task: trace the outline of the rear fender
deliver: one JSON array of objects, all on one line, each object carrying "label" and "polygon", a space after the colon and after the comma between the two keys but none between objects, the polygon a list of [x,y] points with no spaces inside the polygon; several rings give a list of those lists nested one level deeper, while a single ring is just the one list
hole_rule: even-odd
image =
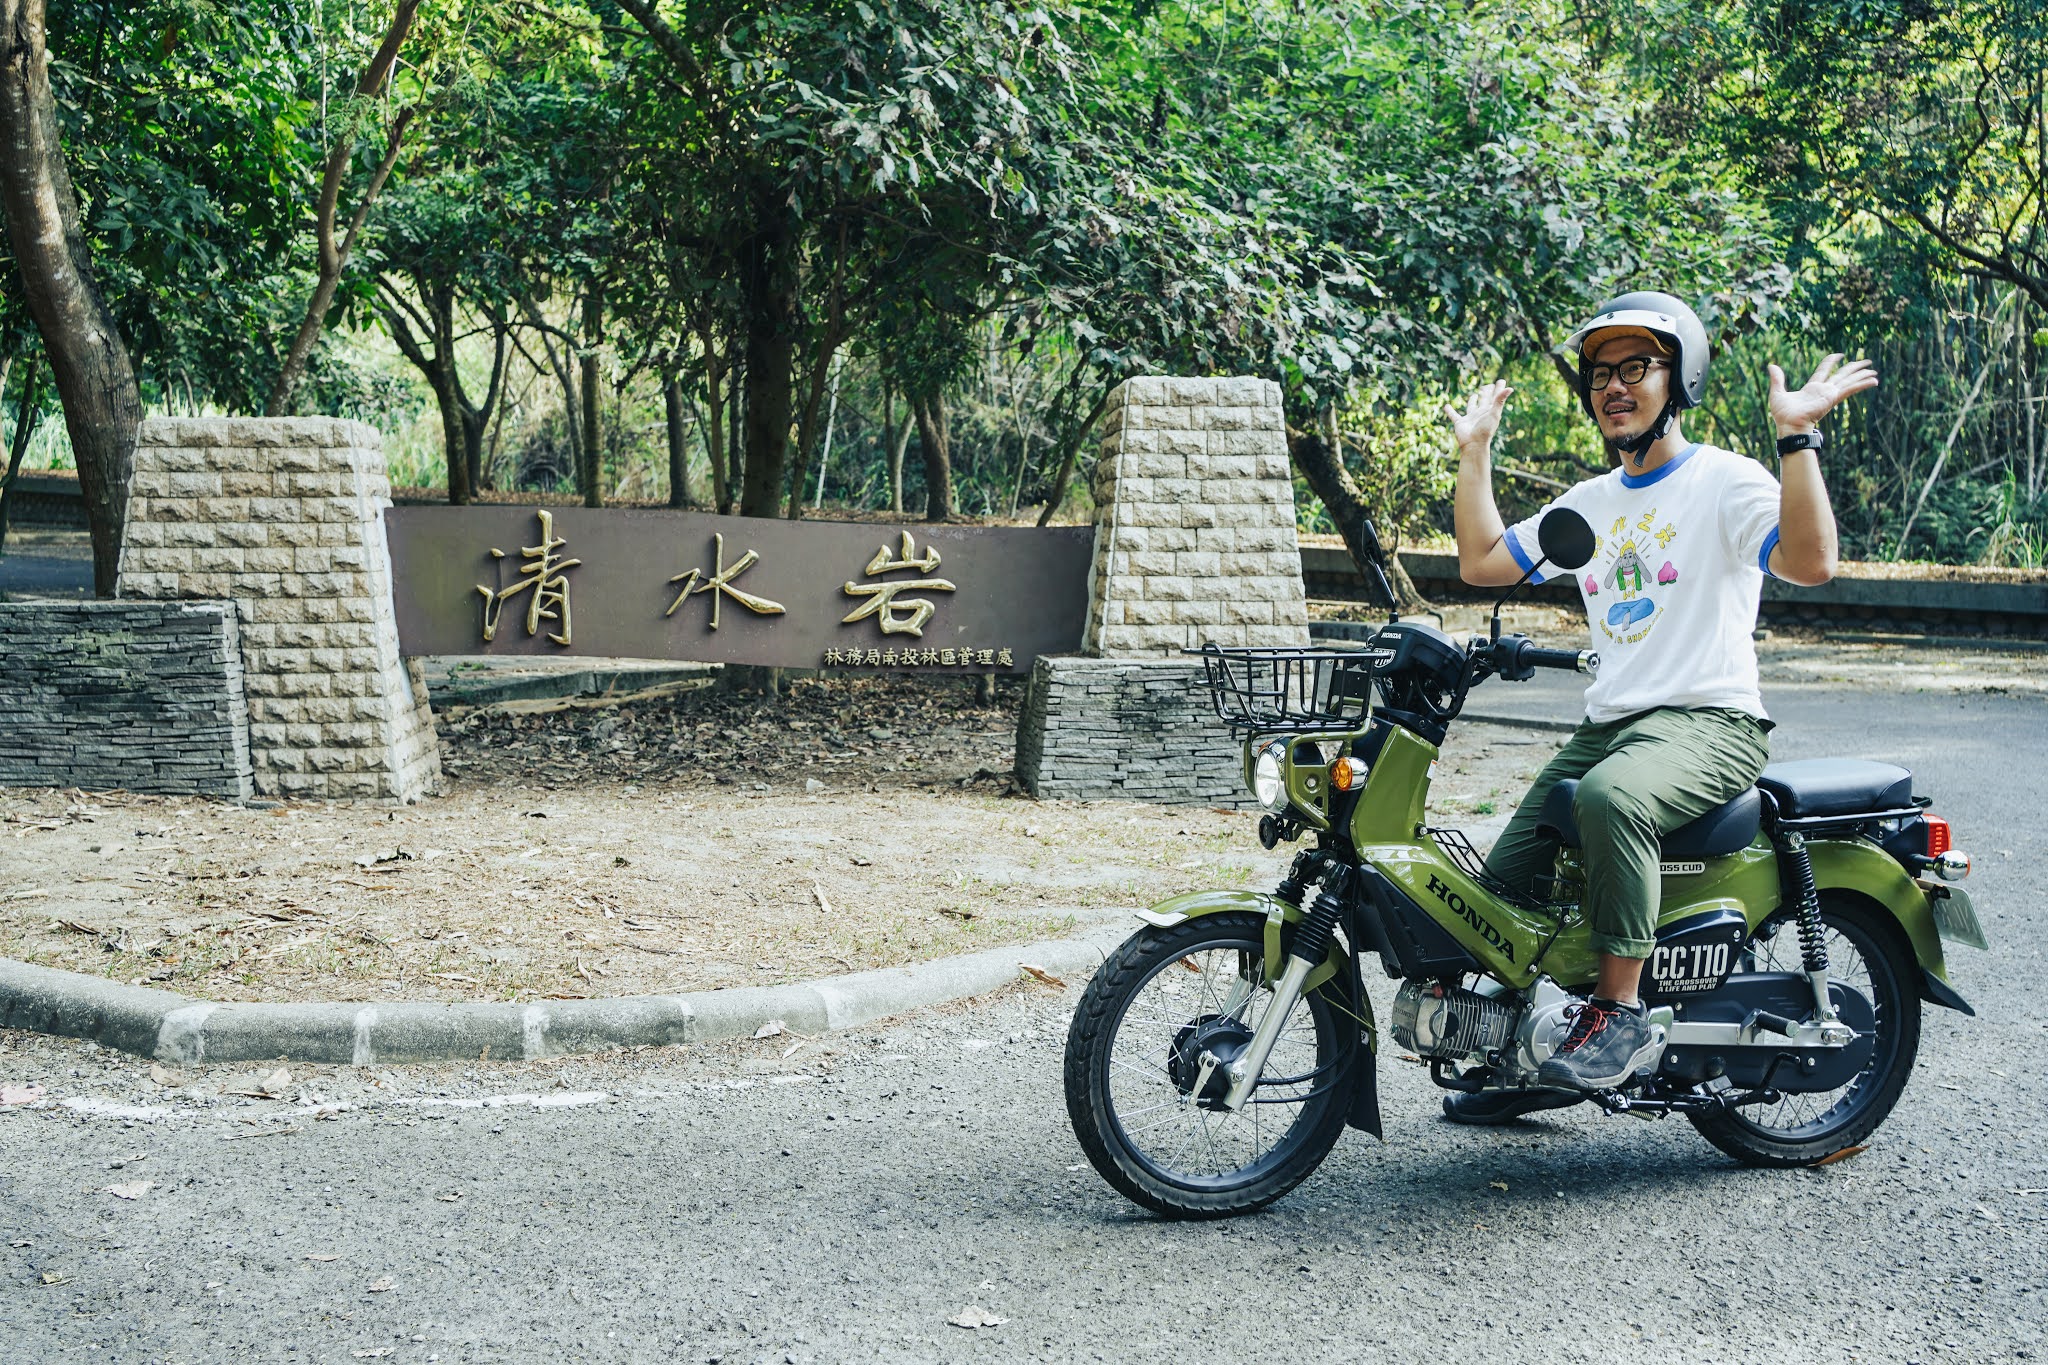
[{"label": "rear fender", "polygon": [[[1170,927],[1205,915],[1233,911],[1257,913],[1265,918],[1265,954],[1269,976],[1283,957],[1282,926],[1304,920],[1306,911],[1271,893],[1242,890],[1209,890],[1181,894],[1139,912],[1140,919],[1157,927]],[[1334,938],[1325,960],[1311,971],[1303,984],[1304,993],[1336,978],[1344,968],[1347,957]],[[1361,997],[1357,1003],[1368,1031],[1372,1028],[1370,1001]]]},{"label": "rear fender", "polygon": [[1818,889],[1853,892],[1879,904],[1891,914],[1907,938],[1922,972],[1920,997],[1928,1002],[1974,1015],[1974,1011],[1948,982],[1944,950],[1928,896],[1890,855],[1864,840],[1810,840],[1807,845]]}]

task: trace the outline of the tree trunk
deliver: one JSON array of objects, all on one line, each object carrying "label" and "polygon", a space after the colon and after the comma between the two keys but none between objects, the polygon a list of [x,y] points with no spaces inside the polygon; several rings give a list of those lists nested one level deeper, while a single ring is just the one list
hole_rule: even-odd
[{"label": "tree trunk", "polygon": [[687,508],[692,501],[688,484],[687,449],[685,438],[684,398],[680,377],[671,375],[664,386],[664,396],[669,476],[668,507]]},{"label": "tree trunk", "polygon": [[818,421],[829,382],[829,375],[838,340],[827,332],[821,339],[807,369],[803,402],[798,416],[795,454],[785,515],[789,519],[798,519],[802,516],[805,487],[809,479],[812,454],[818,433]]},{"label": "tree trunk", "polygon": [[728,370],[727,400],[728,406],[727,437],[726,441],[728,500],[724,511],[729,514],[736,510],[743,482],[745,446],[743,424],[745,401],[745,367],[743,355],[741,362]]},{"label": "tree trunk", "polygon": [[[316,288],[288,351],[265,409],[265,416],[285,416],[305,369],[312,349],[325,328],[327,314],[354,245],[398,158],[404,133],[415,111],[409,108],[398,112],[387,129],[385,154],[366,188],[345,232],[336,240],[338,200],[354,155],[357,130],[353,123],[329,150],[315,210],[316,236]],[[383,90],[413,22],[420,0],[399,0],[384,39],[357,82],[356,99],[372,99]],[[356,111],[350,105],[344,115],[353,120]]]},{"label": "tree trunk", "polygon": [[885,445],[887,456],[887,472],[890,512],[900,514],[903,510],[903,463],[912,428],[911,422],[907,419],[899,425],[896,418],[894,385],[885,380],[883,392]]},{"label": "tree trunk", "polygon": [[0,0],[0,201],[23,292],[43,344],[61,400],[79,474],[92,540],[96,594],[111,597],[116,581],[129,478],[142,409],[138,386],[126,347],[94,281],[92,263],[79,225],[77,202],[65,162],[49,79],[43,0]]},{"label": "tree trunk", "polygon": [[[1288,437],[1291,457],[1328,512],[1354,562],[1363,574],[1367,560],[1362,534],[1362,522],[1371,513],[1358,486],[1341,462],[1341,457],[1323,434],[1290,431]],[[1409,612],[1422,610],[1428,607],[1395,555],[1388,553],[1388,575],[1400,611]]]},{"label": "tree trunk", "polygon": [[953,492],[949,440],[942,394],[935,393],[927,398],[912,401],[926,470],[926,502],[925,521],[936,522],[946,521],[953,514]]},{"label": "tree trunk", "polygon": [[582,461],[579,470],[579,489],[584,507],[595,508],[603,505],[602,480],[603,464],[600,419],[600,345],[602,340],[604,300],[602,286],[594,283],[584,298],[584,347],[581,357],[582,441]]},{"label": "tree trunk", "polygon": [[778,209],[770,209],[761,215],[762,226],[747,248],[742,283],[746,315],[744,398],[745,463],[740,515],[774,517],[781,507],[793,410],[792,373],[797,315],[797,283],[794,233]]},{"label": "tree trunk", "polygon": [[704,435],[712,482],[713,506],[719,515],[729,515],[733,508],[726,451],[726,397],[721,391],[722,371],[711,358],[707,358],[706,373],[707,403],[707,419],[704,426]]},{"label": "tree trunk", "polygon": [[1063,502],[1078,460],[1078,451],[1106,409],[1111,390],[1104,389],[1088,413],[1062,434],[1058,470],[1046,503],[1035,523],[1041,527],[1048,525]]}]

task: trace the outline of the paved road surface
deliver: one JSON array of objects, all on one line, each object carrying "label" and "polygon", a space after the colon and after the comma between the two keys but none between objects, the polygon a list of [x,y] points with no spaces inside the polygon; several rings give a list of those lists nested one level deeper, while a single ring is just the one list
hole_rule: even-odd
[{"label": "paved road surface", "polygon": [[[1043,988],[857,1035],[595,1061],[299,1077],[294,1103],[155,1095],[135,1061],[18,1035],[0,1037],[0,1082],[35,1080],[103,1112],[0,1110],[0,1341],[21,1361],[1212,1361],[1988,1362],[2038,1359],[2048,1348],[2048,1101],[2040,869],[2047,860],[2048,709],[2038,695],[1902,694],[1866,677],[1855,689],[1813,682],[1772,688],[1781,758],[1832,752],[1895,756],[1915,767],[1981,868],[1971,883],[1996,951],[1957,954],[1956,980],[1981,1017],[1929,1011],[1919,1067],[1900,1107],[1861,1156],[1815,1172],[1765,1173],[1733,1167],[1682,1125],[1568,1113],[1503,1134],[1460,1131],[1434,1119],[1437,1096],[1417,1067],[1382,1065],[1387,1143],[1350,1134],[1306,1186],[1263,1215],[1226,1224],[1174,1225],[1139,1216],[1082,1165],[1059,1100],[1058,1049],[1073,994]],[[947,1323],[970,1304],[1008,1321],[974,1331]],[[520,1093],[547,1100],[468,1109],[447,1103]],[[155,1183],[130,1202],[105,1191],[138,1179]],[[357,1106],[318,1116],[320,1098]]]}]

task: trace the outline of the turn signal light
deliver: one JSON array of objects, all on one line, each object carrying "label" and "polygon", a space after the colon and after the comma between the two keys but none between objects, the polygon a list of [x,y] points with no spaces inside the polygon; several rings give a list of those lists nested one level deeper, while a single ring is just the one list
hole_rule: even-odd
[{"label": "turn signal light", "polygon": [[1363,786],[1367,773],[1367,765],[1359,759],[1345,756],[1332,763],[1330,771],[1332,788],[1341,792],[1351,791]]},{"label": "turn signal light", "polygon": [[1951,833],[1949,823],[1942,817],[1927,815],[1922,817],[1926,835],[1926,855],[1932,859],[1949,851],[1952,846]]}]

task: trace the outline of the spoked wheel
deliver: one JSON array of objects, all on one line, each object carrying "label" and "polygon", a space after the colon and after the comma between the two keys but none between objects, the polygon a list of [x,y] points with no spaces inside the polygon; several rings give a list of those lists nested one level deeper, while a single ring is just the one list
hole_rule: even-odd
[{"label": "spoked wheel", "polygon": [[[1843,1085],[1828,1091],[1786,1094],[1775,1105],[1747,1105],[1718,1114],[1689,1116],[1697,1130],[1718,1149],[1752,1166],[1791,1167],[1814,1165],[1864,1140],[1892,1110],[1913,1068],[1920,1033],[1920,1000],[1914,984],[1912,959],[1890,925],[1853,903],[1824,895],[1821,904],[1831,983],[1856,992],[1869,1002],[1874,1016],[1875,1043],[1866,1066]],[[1788,921],[1772,937],[1753,940],[1749,950],[1755,971],[1801,971],[1802,965],[1796,927]]]},{"label": "spoked wheel", "polygon": [[1137,1203],[1172,1218],[1212,1218],[1251,1212],[1276,1200],[1300,1183],[1325,1157],[1344,1127],[1359,1028],[1329,995],[1343,990],[1336,981],[1307,993],[1292,1009],[1250,1101],[1234,1114],[1222,1105],[1230,1083],[1222,1065],[1205,1065],[1205,1053],[1225,1065],[1243,1052],[1273,1001],[1264,962],[1264,918],[1254,913],[1222,913],[1134,936],[1113,954],[1085,991],[1070,1028],[1065,1059],[1065,1088],[1072,1126],[1092,1165],[1111,1185]]}]

